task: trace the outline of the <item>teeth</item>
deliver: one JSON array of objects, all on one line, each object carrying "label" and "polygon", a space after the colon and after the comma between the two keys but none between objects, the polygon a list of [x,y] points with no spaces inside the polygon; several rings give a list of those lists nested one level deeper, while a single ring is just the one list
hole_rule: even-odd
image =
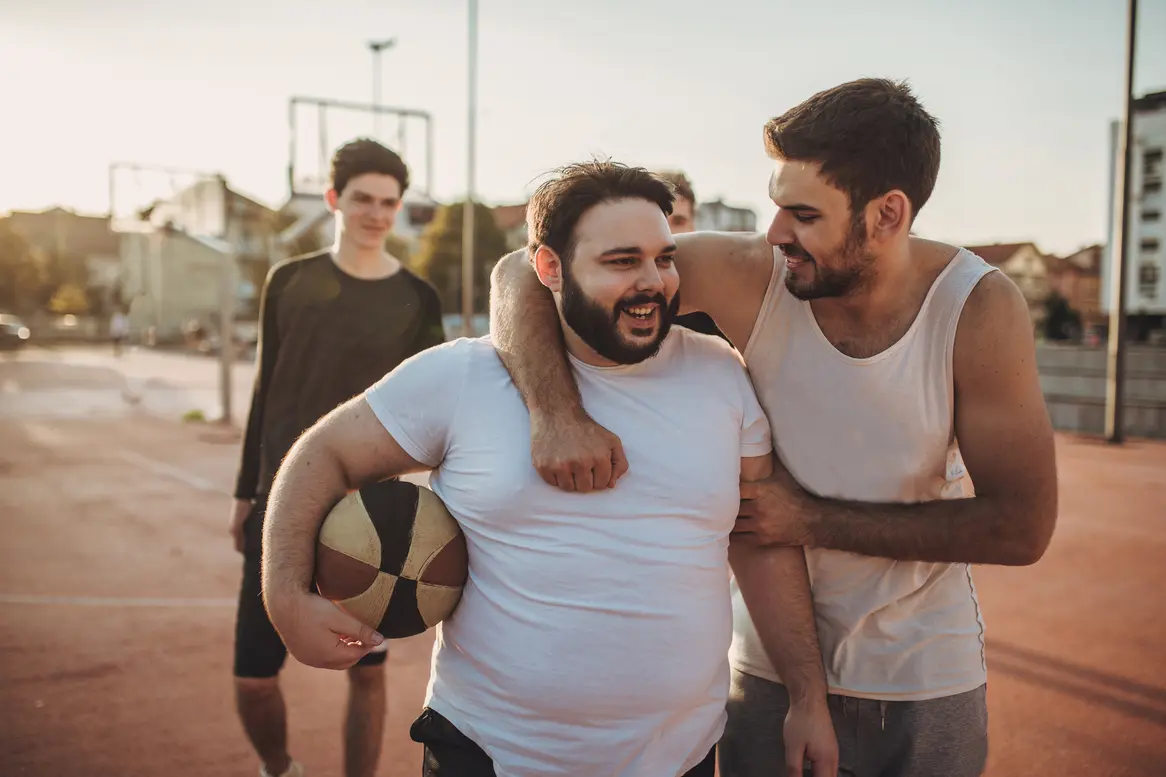
[{"label": "teeth", "polygon": [[628,312],[635,316],[644,317],[650,316],[654,312],[654,307],[650,306],[644,306],[640,307],[627,308]]}]

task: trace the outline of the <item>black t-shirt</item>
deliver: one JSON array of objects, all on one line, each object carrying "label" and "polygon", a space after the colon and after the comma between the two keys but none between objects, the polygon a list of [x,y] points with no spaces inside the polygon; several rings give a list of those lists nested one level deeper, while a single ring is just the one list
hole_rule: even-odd
[{"label": "black t-shirt", "polygon": [[285,455],[301,434],[338,405],[359,394],[412,355],[444,341],[439,297],[432,286],[405,268],[385,279],[365,280],[347,274],[333,260],[329,251],[280,262],[269,271],[261,300],[258,369],[235,492],[236,498],[247,499],[265,496]]},{"label": "black t-shirt", "polygon": [[700,333],[712,335],[720,337],[727,341],[728,339],[719,329],[710,316],[702,312],[694,312],[688,314],[682,315],[675,318],[675,324],[679,325]]}]

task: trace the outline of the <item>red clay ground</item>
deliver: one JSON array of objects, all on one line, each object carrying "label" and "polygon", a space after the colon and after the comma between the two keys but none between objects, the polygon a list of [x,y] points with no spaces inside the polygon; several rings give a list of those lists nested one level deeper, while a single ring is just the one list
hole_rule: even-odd
[{"label": "red clay ground", "polygon": [[[257,768],[234,716],[230,679],[233,609],[240,564],[223,531],[236,455],[236,444],[213,427],[180,425],[137,414],[120,419],[0,420],[0,508],[5,534],[0,561],[0,775],[168,775],[254,775]],[[1062,519],[1047,558],[1028,569],[981,568],[975,572],[989,626],[991,777],[1042,775],[1166,775],[1166,444],[1133,443],[1119,449],[1063,437],[1058,443]],[[339,774],[339,730],[345,679],[342,674],[308,669],[291,662],[285,676],[293,752],[316,775]],[[395,643],[390,664],[390,717],[380,774],[401,777],[419,774],[419,748],[406,737],[428,679],[429,636]]]}]

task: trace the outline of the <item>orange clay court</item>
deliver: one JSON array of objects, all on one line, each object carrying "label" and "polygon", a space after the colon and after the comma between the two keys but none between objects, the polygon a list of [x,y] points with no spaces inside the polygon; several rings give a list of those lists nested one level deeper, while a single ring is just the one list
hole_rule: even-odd
[{"label": "orange clay court", "polygon": [[[0,511],[5,529],[0,558],[0,776],[54,777],[58,775],[255,775],[257,767],[234,712],[230,676],[234,604],[241,563],[224,530],[238,448],[231,433],[214,426],[160,420],[138,408],[80,418],[7,412],[0,406]],[[1060,522],[1049,553],[1036,567],[1018,569],[980,568],[975,572],[988,626],[991,776],[1166,776],[1166,444],[1133,441],[1122,448],[1063,435],[1057,439],[1061,492]],[[290,660],[284,674],[292,753],[315,775],[339,774],[344,674],[305,668]],[[428,674],[431,633],[394,643],[389,664],[389,715],[380,774],[392,777],[419,775],[420,748],[408,739],[407,727],[419,710]],[[0,384],[17,369],[17,363],[0,364]]]}]

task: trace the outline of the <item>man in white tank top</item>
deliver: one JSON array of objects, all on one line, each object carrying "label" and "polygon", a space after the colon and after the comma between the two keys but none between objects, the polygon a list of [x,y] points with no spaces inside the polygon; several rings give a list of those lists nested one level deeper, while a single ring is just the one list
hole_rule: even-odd
[{"label": "man in white tank top", "polygon": [[[941,153],[937,124],[903,84],[865,78],[820,93],[765,125],[766,151],[774,159],[769,192],[778,210],[766,235],[699,233],[677,236],[677,263],[685,288],[683,311],[704,310],[742,353],[772,427],[782,465],[765,483],[743,484],[738,533],[760,544],[805,547],[843,774],[879,777],[958,777],[982,774],[987,754],[986,670],[983,624],[971,575],[972,564],[1030,565],[1042,557],[1055,526],[1057,491],[1053,436],[1036,369],[1032,326],[1024,299],[1008,278],[966,250],[914,237],[910,227],[935,186]],[[551,323],[528,314],[539,287],[520,257],[509,256],[494,271],[493,338],[531,410],[534,463],[545,479],[619,490],[621,441],[580,414]],[[729,725],[721,742],[720,764],[723,777],[773,775],[783,762],[783,722],[792,706],[788,692],[758,646],[757,631],[768,617],[736,596]]]}]

